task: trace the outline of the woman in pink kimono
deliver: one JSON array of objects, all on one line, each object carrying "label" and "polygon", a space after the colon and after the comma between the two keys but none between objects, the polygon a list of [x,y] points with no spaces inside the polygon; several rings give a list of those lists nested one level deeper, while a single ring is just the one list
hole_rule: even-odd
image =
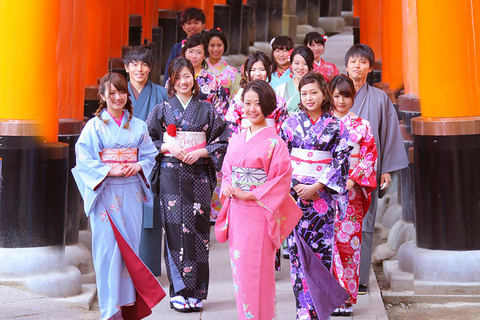
[{"label": "woman in pink kimono", "polygon": [[215,229],[217,238],[221,243],[229,239],[230,257],[239,319],[275,319],[275,289],[274,262],[276,250],[285,237],[289,234],[300,217],[301,212],[289,194],[291,174],[291,164],[287,148],[283,140],[278,137],[274,128],[267,126],[266,117],[277,107],[274,91],[266,82],[257,80],[247,84],[242,94],[245,113],[251,124],[248,129],[231,138],[222,168],[223,177],[222,186],[222,200],[226,200],[223,204]]},{"label": "woman in pink kimono", "polygon": [[371,127],[369,122],[360,118],[350,111],[354,101],[355,91],[354,83],[348,76],[341,74],[333,78],[329,85],[334,100],[334,113],[342,122],[348,130],[350,139],[354,146],[350,159],[349,177],[347,181],[348,197],[348,205],[345,217],[341,220],[337,214],[335,222],[335,237],[333,267],[333,272],[338,281],[350,295],[345,304],[341,306],[335,311],[334,315],[350,316],[352,312],[352,304],[356,303],[359,284],[360,255],[362,232],[362,224],[364,216],[370,205],[371,192],[376,188],[376,169],[377,151]]},{"label": "woman in pink kimono", "polygon": [[326,81],[329,82],[335,76],[339,74],[338,68],[333,64],[325,61],[320,57],[324,53],[326,37],[325,38],[317,32],[310,32],[305,35],[304,41],[304,45],[308,46],[312,50],[314,57],[313,69],[323,75]]}]

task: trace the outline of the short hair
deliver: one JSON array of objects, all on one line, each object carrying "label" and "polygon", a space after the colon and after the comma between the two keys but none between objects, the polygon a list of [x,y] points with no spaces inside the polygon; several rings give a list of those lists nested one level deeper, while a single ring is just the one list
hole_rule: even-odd
[{"label": "short hair", "polygon": [[205,33],[205,37],[207,45],[207,49],[208,51],[208,46],[210,42],[210,40],[214,37],[218,37],[222,42],[224,46],[224,51],[227,51],[228,47],[228,42],[226,37],[224,33],[218,28],[214,29],[211,29],[207,32]]},{"label": "short hair", "polygon": [[169,81],[168,92],[169,97],[172,97],[176,92],[174,86],[180,75],[180,73],[185,67],[189,70],[192,75],[194,83],[192,89],[192,95],[195,96],[199,93],[199,87],[197,82],[195,78],[195,72],[192,63],[187,59],[185,57],[179,56],[170,63],[168,70]]},{"label": "short hair", "polygon": [[151,50],[141,46],[130,47],[129,50],[124,54],[123,61],[124,65],[128,66],[130,64],[129,63],[137,61],[138,62],[146,63],[150,69],[152,69],[154,65],[155,59]]},{"label": "short hair", "polygon": [[356,92],[354,84],[352,79],[346,75],[344,74],[339,74],[332,78],[328,85],[331,93],[333,96],[333,92],[337,89],[339,94],[348,97],[354,98]]},{"label": "short hair", "polygon": [[264,81],[260,80],[255,80],[246,84],[246,85],[242,93],[242,103],[244,100],[245,94],[249,91],[253,91],[257,93],[259,97],[259,101],[262,113],[264,117],[268,117],[276,108],[276,96],[274,91],[270,85]]},{"label": "short hair", "polygon": [[187,7],[180,15],[180,24],[183,25],[189,21],[192,20],[196,20],[201,21],[204,25],[205,23],[205,15],[203,10],[195,7]]},{"label": "short hair", "polygon": [[[195,47],[199,45],[203,45],[205,56],[205,58],[208,56],[208,46],[204,36],[201,34],[197,33],[188,38],[183,46],[182,50],[182,54],[185,58],[185,54],[187,49]],[[205,60],[205,59],[202,62],[202,68],[206,70],[208,66]]]},{"label": "short hair", "polygon": [[275,61],[274,56],[274,51],[277,49],[285,50],[290,50],[294,48],[294,44],[292,39],[288,36],[283,35],[283,36],[276,37],[271,44],[272,52],[271,50],[272,71],[273,72],[275,72],[278,67]]},{"label": "short hair", "polygon": [[348,64],[348,60],[352,57],[357,57],[364,58],[368,59],[371,69],[373,67],[375,59],[374,51],[367,45],[363,44],[356,44],[349,48],[345,55],[345,66],[349,65]]},{"label": "short hair", "polygon": [[[301,89],[306,85],[312,83],[316,83],[320,89],[324,97],[321,107],[323,113],[331,112],[333,109],[333,105],[331,95],[327,87],[327,83],[324,77],[319,73],[315,71],[310,71],[300,80],[298,89],[301,97]],[[302,103],[300,98],[299,110],[306,110]]]},{"label": "short hair", "polygon": [[292,65],[294,57],[294,56],[299,55],[304,58],[307,64],[309,71],[313,70],[314,56],[314,55],[311,49],[306,46],[298,46],[292,53],[290,57],[290,62]]},{"label": "short hair", "polygon": [[[120,74],[115,72],[111,72],[104,75],[100,80],[99,85],[98,94],[100,98],[100,102],[99,107],[94,114],[96,116],[101,119],[101,114],[104,109],[107,109],[107,103],[102,97],[108,89],[110,92],[110,85],[113,85],[118,91],[127,93],[127,100],[125,106],[122,108],[125,109],[129,112],[129,118],[124,126],[125,130],[129,128],[129,123],[133,116],[133,109],[131,101],[129,97],[130,96],[127,82],[124,76]],[[109,97],[104,97],[107,99]],[[102,120],[103,121],[106,123],[106,121]]]},{"label": "short hair", "polygon": [[314,43],[325,45],[325,41],[323,37],[320,33],[314,31],[306,34],[304,40],[304,45],[308,46]]},{"label": "short hair", "polygon": [[271,62],[267,55],[264,53],[260,51],[256,51],[248,56],[243,65],[243,71],[241,76],[242,78],[240,85],[244,88],[246,84],[251,81],[250,72],[254,63],[261,61],[263,64],[266,70],[267,74],[267,82],[271,82]]}]

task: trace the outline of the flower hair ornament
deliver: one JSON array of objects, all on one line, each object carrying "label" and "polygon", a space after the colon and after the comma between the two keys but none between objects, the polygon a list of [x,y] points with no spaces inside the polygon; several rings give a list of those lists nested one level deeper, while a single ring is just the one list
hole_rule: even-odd
[{"label": "flower hair ornament", "polygon": [[290,61],[291,55],[294,50],[294,48],[290,49],[287,53],[287,60]]},{"label": "flower hair ornament", "polygon": [[184,48],[187,41],[187,39],[183,39],[181,42],[182,46],[182,48]]},{"label": "flower hair ornament", "polygon": [[322,37],[325,43],[326,42],[327,42],[328,37],[325,35],[322,36]]},{"label": "flower hair ornament", "polygon": [[220,27],[217,27],[216,30],[222,32],[223,34],[223,32]]},{"label": "flower hair ornament", "polygon": [[167,134],[172,137],[175,137],[177,132],[177,129],[175,125],[173,124],[169,124],[167,127]]}]

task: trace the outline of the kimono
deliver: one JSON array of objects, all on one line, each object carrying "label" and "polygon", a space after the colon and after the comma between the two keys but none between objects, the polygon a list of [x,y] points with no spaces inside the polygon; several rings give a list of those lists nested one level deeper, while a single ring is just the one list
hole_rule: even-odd
[{"label": "kimono", "polygon": [[[161,222],[158,197],[155,197],[153,207],[143,205],[143,220],[139,254],[141,259],[156,276],[161,276],[161,248],[163,233],[161,226]],[[157,104],[168,99],[167,91],[162,87],[148,80],[136,100],[130,81],[128,87],[133,108],[133,116],[145,121],[148,115]]]},{"label": "kimono", "polygon": [[358,117],[351,112],[340,119],[349,132],[350,139],[354,145],[350,160],[349,178],[356,182],[355,186],[348,192],[348,205],[344,219],[340,219],[338,214],[335,221],[335,236],[333,273],[343,288],[349,292],[350,296],[346,302],[352,304],[356,304],[359,281],[360,258],[361,254],[362,226],[363,218],[370,205],[370,198],[371,192],[375,189],[377,184],[376,177],[376,165],[377,153],[375,143],[369,122]]},{"label": "kimono", "polygon": [[291,114],[298,112],[299,110],[298,106],[300,102],[300,96],[298,88],[295,84],[293,77],[291,80],[285,83],[281,84],[275,88],[275,93],[279,96],[283,98],[286,102],[288,112]]},{"label": "kimono", "polygon": [[270,86],[274,89],[281,84],[289,81],[293,78],[293,74],[290,68],[287,68],[281,76],[279,77],[277,71],[273,72],[271,76]]},{"label": "kimono", "polygon": [[259,201],[247,201],[232,197],[225,201],[215,227],[216,238],[221,242],[229,241],[231,265],[235,291],[238,315],[238,319],[275,319],[275,272],[273,267],[275,253],[281,242],[291,231],[302,214],[289,193],[291,174],[290,158],[285,143],[278,137],[274,128],[266,127],[256,132],[250,139],[246,141],[247,130],[231,138],[222,169],[223,175],[222,190],[231,185],[253,193]]},{"label": "kimono", "polygon": [[[151,309],[166,295],[156,278],[138,257],[141,227],[141,217],[142,203],[152,206],[152,197],[147,179],[154,164],[154,157],[158,153],[149,136],[146,124],[138,119],[132,117],[127,130],[123,127],[129,118],[126,110],[120,127],[109,114],[104,110],[101,114],[102,120],[97,117],[90,119],[85,126],[75,146],[77,165],[71,170],[83,199],[85,212],[90,219],[92,234],[92,253],[96,277],[97,291],[101,315],[102,319],[108,319],[121,310],[124,317],[134,316],[130,319],[140,319],[151,314]],[[125,162],[137,162],[143,169],[137,174],[128,178],[108,176],[111,167]],[[133,302],[135,306],[125,306]]]},{"label": "kimono", "polygon": [[184,132],[191,132],[204,133],[206,138],[204,146],[208,152],[209,158],[201,158],[192,165],[187,164],[174,157],[163,154],[159,155],[160,169],[159,195],[161,203],[162,223],[165,233],[165,261],[168,278],[170,282],[170,296],[181,295],[185,297],[196,298],[202,300],[207,298],[209,278],[210,218],[211,196],[216,184],[216,171],[220,170],[226,149],[229,134],[228,127],[216,112],[212,105],[193,96],[185,110],[177,97],[174,96],[168,100],[157,105],[147,120],[150,135],[159,151],[167,136],[167,127],[173,127],[176,131],[175,135],[180,135]]},{"label": "kimono", "polygon": [[[323,113],[313,124],[305,110],[298,113],[284,121],[280,135],[286,142],[292,157],[292,163],[294,167],[291,192],[303,214],[294,230],[307,246],[311,256],[318,259],[327,270],[331,270],[333,255],[335,213],[338,205],[340,209],[346,206],[346,197],[342,196],[345,190],[348,173],[350,151],[353,147],[349,142],[348,132],[340,120],[329,113]],[[316,319],[320,316],[315,307],[315,297],[310,294],[310,287],[314,283],[307,283],[305,275],[305,262],[299,256],[299,240],[294,235],[290,235],[287,241],[289,246],[291,275],[297,310],[297,319]],[[326,151],[331,158],[329,162],[310,161],[320,173],[315,176],[309,175],[297,174],[295,166],[306,160],[299,160],[293,156],[293,152],[300,149],[313,151],[306,153],[308,157],[312,157],[319,151]],[[293,188],[298,184],[305,184],[309,185],[319,182],[325,185],[323,189],[318,191],[320,198],[314,201],[299,198]],[[343,300],[329,310],[330,314]]]},{"label": "kimono", "polygon": [[395,108],[385,92],[366,83],[357,93],[351,111],[359,117],[370,122],[372,131],[376,144],[378,157],[377,162],[377,187],[372,193],[370,207],[363,220],[363,234],[361,258],[360,284],[368,284],[369,277],[375,220],[377,205],[380,177],[384,173],[388,173],[402,169],[408,166],[408,160],[401,133]]},{"label": "kimono", "polygon": [[318,72],[324,77],[327,82],[330,82],[333,77],[339,74],[339,71],[335,65],[331,63],[329,63],[320,58],[320,62],[319,63],[315,62],[313,64],[313,69]]},{"label": "kimono", "polygon": [[[249,122],[244,114],[243,109],[243,102],[241,101],[241,97],[243,92],[243,88],[238,91],[238,92],[232,100],[225,116],[225,120],[229,122],[231,129],[233,133],[238,133],[249,127]],[[281,97],[277,95],[276,98],[276,108],[266,119],[272,119],[272,125],[270,125],[269,120],[267,120],[268,126],[275,126],[277,133],[279,132],[284,120],[288,117],[288,113],[286,107],[285,100]]]},{"label": "kimono", "polygon": [[238,91],[241,78],[240,75],[235,68],[229,65],[223,60],[221,60],[214,65],[210,61],[207,57],[206,61],[208,65],[207,71],[211,73],[217,77],[219,85],[220,85],[227,91],[228,98],[232,98]]}]

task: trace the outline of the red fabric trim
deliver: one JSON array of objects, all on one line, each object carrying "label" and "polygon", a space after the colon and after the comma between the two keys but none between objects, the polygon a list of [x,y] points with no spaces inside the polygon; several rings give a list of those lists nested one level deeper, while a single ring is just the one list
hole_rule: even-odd
[{"label": "red fabric trim", "polygon": [[157,305],[166,295],[165,291],[152,273],[140,259],[120,233],[107,212],[114,234],[124,261],[136,290],[136,301],[133,306],[121,306],[122,316],[125,320],[138,320],[146,317],[152,313],[151,309]]},{"label": "red fabric trim", "polygon": [[292,156],[291,155],[291,160],[296,161],[304,162],[309,163],[311,164],[316,163],[330,164],[332,160],[330,157],[330,159],[318,160],[307,160],[299,158]]}]

